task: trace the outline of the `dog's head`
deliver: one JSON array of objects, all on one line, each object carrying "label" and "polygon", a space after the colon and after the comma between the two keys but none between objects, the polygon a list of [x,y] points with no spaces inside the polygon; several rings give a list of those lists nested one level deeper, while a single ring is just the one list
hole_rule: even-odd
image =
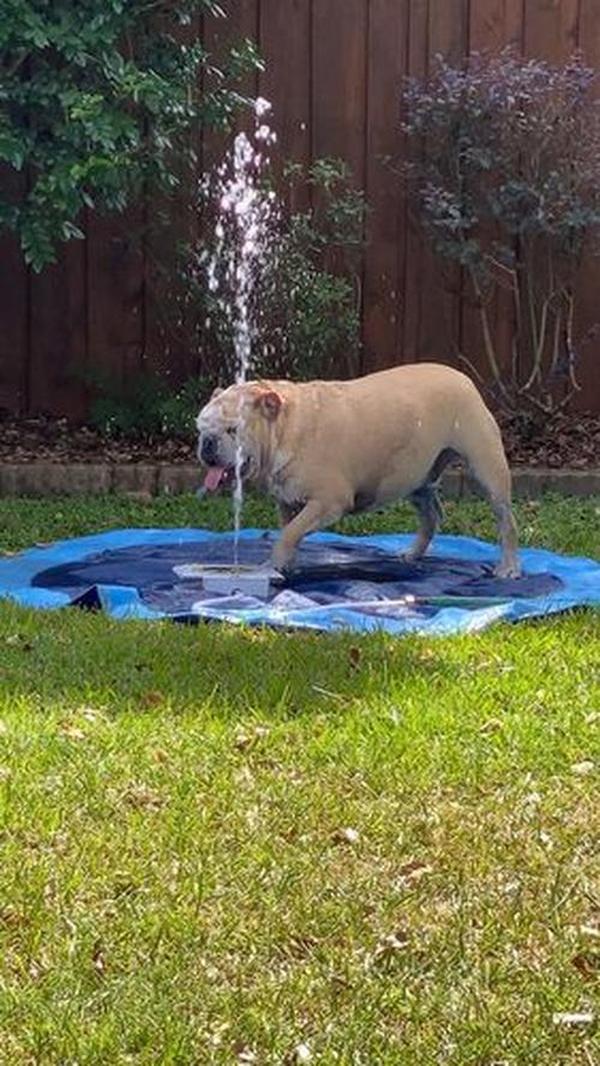
[{"label": "dog's head", "polygon": [[210,492],[234,482],[237,466],[244,479],[256,478],[264,471],[271,449],[273,428],[279,417],[285,401],[278,390],[269,383],[249,382],[231,386],[225,390],[217,389],[197,417],[196,423],[198,434],[198,459],[208,467],[204,485]]}]

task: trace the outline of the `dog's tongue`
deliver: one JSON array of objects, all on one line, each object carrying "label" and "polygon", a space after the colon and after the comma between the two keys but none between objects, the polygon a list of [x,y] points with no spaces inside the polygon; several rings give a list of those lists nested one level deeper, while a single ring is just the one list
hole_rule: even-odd
[{"label": "dog's tongue", "polygon": [[218,489],[225,474],[226,470],[222,467],[210,467],[206,475],[204,481],[204,488],[211,492]]}]

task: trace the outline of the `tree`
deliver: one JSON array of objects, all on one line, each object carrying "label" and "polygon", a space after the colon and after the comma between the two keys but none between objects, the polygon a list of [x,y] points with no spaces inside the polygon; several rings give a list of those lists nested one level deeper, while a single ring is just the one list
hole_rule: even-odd
[{"label": "tree", "polygon": [[[84,236],[79,222],[83,209],[122,211],[147,185],[173,192],[178,187],[186,168],[196,165],[193,132],[205,124],[225,128],[244,98],[236,86],[242,73],[259,63],[253,45],[247,41],[232,49],[221,69],[215,69],[194,27],[200,14],[225,15],[216,0],[0,0],[0,160],[10,168],[28,173],[27,192],[19,201],[11,198],[0,188],[0,225],[16,232],[26,261],[37,271],[54,260],[60,242]],[[201,74],[205,73],[208,85],[203,88]]]}]

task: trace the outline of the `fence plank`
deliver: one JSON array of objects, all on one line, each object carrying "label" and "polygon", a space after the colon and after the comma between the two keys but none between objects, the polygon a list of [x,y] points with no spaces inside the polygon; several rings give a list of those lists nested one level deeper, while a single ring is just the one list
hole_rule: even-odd
[{"label": "fence plank", "polygon": [[[600,260],[590,253],[584,262],[578,288],[578,308],[576,322],[576,336],[584,341],[580,354],[581,361],[578,373],[581,389],[578,399],[578,406],[583,410],[592,409],[600,412]],[[578,43],[587,62],[598,70],[600,66],[600,0],[581,0]],[[600,82],[595,91],[600,100]]]},{"label": "fence plank", "polygon": [[[0,230],[0,408],[12,412],[23,412],[27,410],[29,369],[29,279],[21,251],[16,238],[6,230]],[[25,190],[25,177],[4,166],[1,173],[1,194],[10,202],[18,202]]]},{"label": "fence plank", "polygon": [[469,18],[469,47],[471,52],[500,50],[508,45],[521,47],[523,32],[523,0],[477,0],[470,5]]},{"label": "fence plank", "polygon": [[[433,359],[453,363],[457,361],[460,342],[460,300],[461,278],[459,269],[449,266],[443,270],[423,240],[422,234],[414,221],[409,219],[407,235],[406,323],[404,332],[406,361]],[[457,63],[466,52],[468,41],[467,0],[431,0],[426,4],[419,0],[411,8],[411,39],[409,45],[409,70],[411,74],[420,75],[431,69],[437,54]]]},{"label": "fence plank", "polygon": [[[423,237],[408,205],[405,212],[403,260],[404,296],[403,303],[401,361],[410,363],[420,359],[420,322],[421,318],[420,277],[424,254]],[[429,62],[429,41],[428,28],[429,0],[410,0],[408,50],[406,62],[407,72],[410,77],[422,77],[427,73]]]},{"label": "fence plank", "polygon": [[366,194],[370,210],[367,225],[367,243],[365,251],[363,336],[365,369],[373,370],[395,364],[401,357],[399,338],[402,326],[405,260],[398,252],[399,246],[403,246],[406,217],[400,180],[384,157],[397,158],[402,144],[400,129],[400,96],[406,69],[409,17],[409,0],[372,0],[369,11],[368,108],[366,119]]},{"label": "fence plank", "polygon": [[[194,207],[197,196],[197,174],[186,166],[180,166],[178,175],[180,183],[178,190],[169,195],[148,189],[144,201],[143,247],[144,259],[144,338],[143,369],[161,379],[176,385],[196,371],[194,346],[187,329],[186,310],[183,304],[182,289],[178,276],[182,268],[180,245],[189,242],[198,231],[197,214]],[[203,23],[201,14],[194,13],[188,26],[168,26],[168,32],[180,42],[189,46],[202,36]],[[189,135],[187,143],[198,155],[198,171],[202,165],[202,135],[195,131]],[[164,14],[158,17],[157,30],[164,24]]]},{"label": "fence plank", "polygon": [[[313,8],[312,43],[313,65],[311,112],[312,154],[314,159],[327,156],[341,158],[349,164],[354,182],[358,188],[365,188],[366,63],[368,30],[367,13],[367,0],[320,0]],[[331,254],[328,264],[333,271],[347,268],[349,263],[362,283],[362,263],[355,264],[354,254]],[[348,358],[345,371],[350,377],[360,370],[360,361]],[[357,296],[362,313],[362,300],[360,292]]]},{"label": "fence plank", "polygon": [[87,391],[83,375],[88,368],[86,326],[86,245],[84,241],[69,241],[60,251],[58,261],[31,279],[30,318],[31,323],[29,408],[33,413],[49,411],[72,417],[81,417],[85,414]]},{"label": "fence plank", "polygon": [[312,122],[312,150],[314,158],[334,155],[345,159],[352,168],[357,185],[364,185],[364,128],[365,124],[367,8],[365,0],[321,0],[313,7],[313,65]]},{"label": "fence plank", "polygon": [[88,268],[87,272],[88,346],[90,366],[99,369],[117,388],[142,369],[142,356],[144,344],[143,317],[144,268],[141,238],[142,226],[139,210],[133,209],[121,216],[91,216],[88,227]]},{"label": "fence plank", "polygon": [[260,49],[266,64],[259,80],[259,93],[273,104],[272,124],[278,135],[277,155],[283,160],[292,160],[305,164],[310,162],[310,87],[311,77],[310,4],[305,0],[289,0],[285,5],[279,0],[261,0],[259,32]]},{"label": "fence plank", "polygon": [[[479,0],[471,5],[469,15],[469,41],[470,51],[498,50],[510,44],[520,50],[523,37],[523,0]],[[486,378],[489,370],[485,352],[482,326],[479,312],[474,303],[474,294],[466,276],[464,274],[460,347],[463,354],[481,377]],[[495,291],[489,305],[489,319],[495,346],[496,356],[501,367],[509,369],[511,363],[514,310],[511,294],[507,287]]]},{"label": "fence plank", "polygon": [[[259,13],[259,0],[231,0],[221,5],[226,14],[227,18],[209,15],[205,15],[203,33],[205,46],[217,65],[223,61],[232,46],[240,43],[246,38],[259,45],[260,20]],[[230,138],[221,131],[205,130],[203,140],[203,166],[208,167],[221,159]],[[258,94],[258,72],[253,71],[241,79],[237,88],[245,95],[253,99]],[[236,129],[247,129],[253,120],[250,114],[241,110],[237,118]]]},{"label": "fence plank", "polygon": [[579,0],[528,0],[524,7],[525,18],[523,35],[524,51],[527,56],[542,57],[553,62],[561,61],[576,49],[578,41],[579,9]]}]

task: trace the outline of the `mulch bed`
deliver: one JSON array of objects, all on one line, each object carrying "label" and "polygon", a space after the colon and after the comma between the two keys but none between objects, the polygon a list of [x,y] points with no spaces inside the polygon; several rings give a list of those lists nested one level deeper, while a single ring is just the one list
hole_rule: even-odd
[{"label": "mulch bed", "polygon": [[[21,419],[0,416],[0,461],[23,463],[38,461],[69,463],[176,463],[195,462],[195,441],[189,437],[148,439],[107,437],[89,426],[73,424],[64,419],[43,416]],[[509,460],[513,466],[584,469],[600,468],[600,415],[571,414],[562,416],[549,427],[542,428],[536,434],[527,433],[515,423],[501,426]]]}]

